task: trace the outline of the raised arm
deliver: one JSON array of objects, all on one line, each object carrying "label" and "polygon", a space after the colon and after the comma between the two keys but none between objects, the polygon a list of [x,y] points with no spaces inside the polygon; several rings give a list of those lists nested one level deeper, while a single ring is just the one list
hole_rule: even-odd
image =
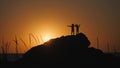
[{"label": "raised arm", "polygon": [[72,27],[69,25],[67,25],[67,27]]}]

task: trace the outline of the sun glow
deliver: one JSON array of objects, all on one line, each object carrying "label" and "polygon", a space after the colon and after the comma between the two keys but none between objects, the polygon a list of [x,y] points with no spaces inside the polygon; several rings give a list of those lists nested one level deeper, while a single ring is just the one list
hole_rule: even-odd
[{"label": "sun glow", "polygon": [[47,36],[43,36],[45,37],[43,38],[45,43],[47,41],[50,40],[51,37],[49,35],[45,35]]}]

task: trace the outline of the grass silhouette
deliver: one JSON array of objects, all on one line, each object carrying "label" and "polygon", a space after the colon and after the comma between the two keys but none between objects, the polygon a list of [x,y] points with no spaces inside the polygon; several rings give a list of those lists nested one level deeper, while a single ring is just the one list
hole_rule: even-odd
[{"label": "grass silhouette", "polygon": [[[34,40],[36,44],[41,44],[39,39],[38,36],[33,35],[35,34],[30,33],[28,34],[29,38],[28,36],[29,44],[25,43],[27,42],[21,38],[17,37],[17,35],[15,35],[15,37],[13,41],[15,44],[15,52],[17,53],[12,53],[14,54],[9,53],[9,49],[11,46],[10,47],[11,43],[10,45],[11,42],[5,41],[3,36],[1,41],[2,43],[2,44],[1,48],[2,52],[0,55],[1,58],[0,59],[1,62],[0,63],[1,64],[9,62],[12,62],[7,60],[10,60],[8,58],[9,56],[8,55],[10,54],[14,56],[14,55],[17,56],[13,58],[17,59],[16,58],[20,59],[19,56],[23,53],[18,52],[20,51],[20,48],[19,48],[21,44],[20,44],[21,42],[24,46],[26,50],[25,49],[24,53],[31,48],[32,48],[33,44],[32,46],[32,41]],[[42,39],[42,37],[39,38]],[[13,47],[12,46],[12,48],[13,48]]]}]

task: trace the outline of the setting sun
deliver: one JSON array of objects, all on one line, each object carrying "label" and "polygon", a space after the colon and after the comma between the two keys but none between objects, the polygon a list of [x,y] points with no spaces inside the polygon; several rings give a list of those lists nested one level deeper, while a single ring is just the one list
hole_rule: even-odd
[{"label": "setting sun", "polygon": [[50,40],[51,37],[49,35],[45,35],[47,36],[43,36],[45,37],[43,38],[45,43],[47,41]]}]

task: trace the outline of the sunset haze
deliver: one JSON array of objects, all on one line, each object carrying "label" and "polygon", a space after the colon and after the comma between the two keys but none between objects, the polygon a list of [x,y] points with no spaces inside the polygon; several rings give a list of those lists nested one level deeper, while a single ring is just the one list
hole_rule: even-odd
[{"label": "sunset haze", "polygon": [[[19,46],[19,52],[25,53],[23,52],[25,52],[30,48],[37,45],[44,43],[45,36],[48,35],[51,39],[63,36],[69,35],[71,34],[70,29],[67,25],[76,24],[80,24],[80,32],[85,33],[89,40],[90,40],[91,44],[90,46],[97,48],[97,37],[99,40],[99,49],[104,50],[102,51],[108,52],[107,46],[109,42],[110,50],[110,52],[114,52],[114,47],[118,53],[119,52],[120,52],[120,9],[120,0],[0,0],[0,47],[3,46],[2,42],[4,39],[4,42],[10,42],[9,51],[9,53],[15,53],[15,45],[14,40],[16,35],[18,40]],[[26,43],[27,47],[23,43],[23,42],[19,40],[21,39]],[[31,44],[29,36],[31,33]],[[2,52],[2,49],[0,49],[0,52]],[[34,34],[34,38],[33,36]],[[37,42],[36,40],[37,38]]]}]

